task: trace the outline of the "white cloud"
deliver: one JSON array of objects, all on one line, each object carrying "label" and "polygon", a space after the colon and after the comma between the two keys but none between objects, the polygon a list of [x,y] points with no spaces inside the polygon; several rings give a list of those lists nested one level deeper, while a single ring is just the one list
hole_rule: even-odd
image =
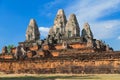
[{"label": "white cloud", "polygon": [[120,40],[120,36],[118,36],[119,41]]},{"label": "white cloud", "polygon": [[40,34],[41,38],[46,38],[48,34],[50,28],[46,27],[39,27]]},{"label": "white cloud", "polygon": [[73,13],[75,13],[78,19],[80,26],[80,28],[82,28],[84,23],[87,22],[91,25],[91,28],[93,32],[95,37],[99,39],[104,39],[113,37],[115,37],[113,36],[117,34],[116,32],[119,28],[120,30],[119,26],[120,28],[120,20],[104,20],[98,21],[98,19],[102,18],[108,15],[110,15],[115,12],[118,11],[120,11],[119,7],[120,3],[120,0],[94,0],[95,1],[91,0],[80,0],[76,3],[71,5],[66,8],[67,15]]},{"label": "white cloud", "polygon": [[96,20],[96,19],[106,15],[110,13],[112,13],[116,11],[118,11],[116,10],[120,8],[116,6],[120,5],[120,0],[105,0],[107,1],[101,0],[94,0],[96,1],[90,0],[82,0],[78,2],[74,5],[68,8],[67,7],[67,12],[70,13],[71,13],[75,12],[77,16],[81,19],[83,20],[81,21],[92,21]]},{"label": "white cloud", "polygon": [[118,30],[120,30],[120,26],[119,28],[120,24],[120,21],[116,20],[109,20],[105,21],[97,22],[90,23],[92,31],[93,31],[94,35],[97,39],[106,39],[110,38],[115,37],[118,35]]},{"label": "white cloud", "polygon": [[52,7],[61,2],[61,0],[54,0],[50,2],[45,5],[45,8],[48,9],[52,8]]}]

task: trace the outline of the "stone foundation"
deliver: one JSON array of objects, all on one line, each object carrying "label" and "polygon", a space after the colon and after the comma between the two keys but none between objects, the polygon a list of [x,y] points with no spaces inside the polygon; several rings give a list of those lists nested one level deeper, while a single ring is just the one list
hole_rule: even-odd
[{"label": "stone foundation", "polygon": [[7,73],[38,73],[42,74],[51,73],[77,73],[75,74],[82,73],[93,73],[91,74],[96,73],[120,73],[120,59],[115,59],[109,60],[111,59],[95,60],[88,60],[90,61],[86,60],[82,61],[77,59],[57,59],[53,58],[55,59],[49,59],[45,60],[45,59],[36,60],[32,60],[16,61],[15,60],[9,61],[11,60],[5,61],[0,61],[0,71]]}]

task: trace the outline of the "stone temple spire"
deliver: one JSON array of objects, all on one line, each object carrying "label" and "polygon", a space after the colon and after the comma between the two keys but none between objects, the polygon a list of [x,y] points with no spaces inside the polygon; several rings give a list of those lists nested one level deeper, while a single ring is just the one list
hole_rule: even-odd
[{"label": "stone temple spire", "polygon": [[65,28],[66,32],[66,36],[69,37],[80,37],[80,30],[78,22],[75,14],[71,14],[69,19],[67,23]]},{"label": "stone temple spire", "polygon": [[37,40],[39,40],[40,36],[40,34],[36,21],[33,19],[31,19],[27,29],[26,32],[26,41]]},{"label": "stone temple spire", "polygon": [[87,47],[93,47],[93,36],[92,32],[90,28],[90,25],[87,23],[85,23],[83,28],[82,33],[83,42],[87,42]]},{"label": "stone temple spire", "polygon": [[65,15],[64,10],[63,9],[59,9],[57,13],[57,15]]},{"label": "stone temple spire", "polygon": [[55,33],[60,32],[62,35],[65,31],[65,27],[67,20],[65,15],[64,10],[60,9],[58,11],[55,19],[54,22],[53,31],[54,29]]},{"label": "stone temple spire", "polygon": [[93,34],[90,28],[90,25],[87,23],[85,23],[82,31],[82,38],[83,36],[86,40],[89,39],[93,39]]}]

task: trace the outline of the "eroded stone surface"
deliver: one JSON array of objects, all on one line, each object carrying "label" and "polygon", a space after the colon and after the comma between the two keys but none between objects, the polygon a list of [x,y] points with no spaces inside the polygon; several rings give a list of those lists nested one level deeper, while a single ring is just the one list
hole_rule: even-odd
[{"label": "eroded stone surface", "polygon": [[8,53],[7,46],[4,46],[2,49],[2,54],[7,54]]},{"label": "eroded stone surface", "polygon": [[54,24],[53,29],[55,33],[59,33],[64,34],[65,30],[65,26],[67,21],[64,11],[65,10],[59,9],[61,10],[58,10],[56,17],[54,21]]},{"label": "eroded stone surface", "polygon": [[31,19],[26,32],[26,41],[37,40],[41,39],[40,38],[40,34],[37,23],[36,22],[34,19]]},{"label": "eroded stone surface", "polygon": [[84,39],[84,41],[88,42],[88,41],[93,39],[93,34],[90,28],[90,25],[87,23],[85,23],[82,31],[82,36]]},{"label": "eroded stone surface", "polygon": [[65,29],[66,33],[66,37],[80,37],[80,30],[78,22],[76,17],[75,14],[71,14],[69,19],[66,25]]}]

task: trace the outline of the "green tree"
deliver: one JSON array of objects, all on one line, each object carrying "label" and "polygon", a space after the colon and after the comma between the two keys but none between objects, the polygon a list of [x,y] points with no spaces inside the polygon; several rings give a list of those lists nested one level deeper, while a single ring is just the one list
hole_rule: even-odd
[{"label": "green tree", "polygon": [[11,50],[11,48],[13,48],[16,46],[12,45],[8,45],[7,48],[9,54]]}]

